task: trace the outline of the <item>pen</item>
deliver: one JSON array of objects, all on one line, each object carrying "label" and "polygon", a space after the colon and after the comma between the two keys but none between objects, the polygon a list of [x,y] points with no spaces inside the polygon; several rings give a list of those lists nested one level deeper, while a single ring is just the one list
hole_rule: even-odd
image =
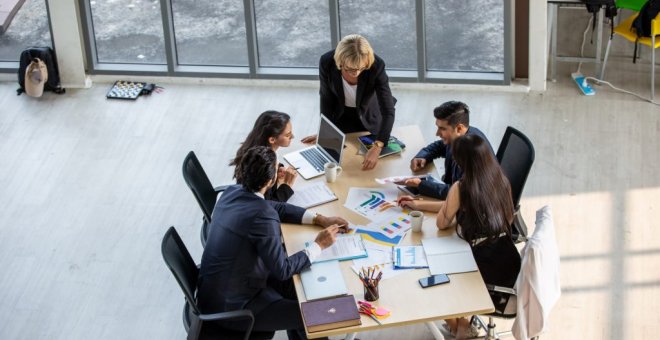
[{"label": "pen", "polygon": [[[418,201],[422,201],[425,200],[421,197],[413,197],[412,200]],[[398,198],[397,200],[393,200],[392,202],[398,202]]]},{"label": "pen", "polygon": [[380,325],[382,325],[382,323],[374,316],[370,314],[367,314],[367,315]]}]

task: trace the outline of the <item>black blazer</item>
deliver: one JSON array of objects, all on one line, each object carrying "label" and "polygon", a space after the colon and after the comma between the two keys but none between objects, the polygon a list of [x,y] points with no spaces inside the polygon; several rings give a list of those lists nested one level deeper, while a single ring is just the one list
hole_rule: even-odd
[{"label": "black blazer", "polygon": [[281,239],[280,221],[288,223],[301,223],[305,209],[285,203],[265,200],[246,190],[240,185],[233,185],[224,192],[214,209],[210,232],[203,254],[198,281],[197,303],[203,313],[213,313],[247,308],[257,313],[270,304],[283,298],[279,293],[267,286],[268,278],[285,281],[311,264],[303,250],[287,258]]},{"label": "black blazer", "polygon": [[[356,107],[363,125],[381,141],[387,144],[395,118],[395,107],[396,99],[392,96],[389,84],[389,80],[385,70],[385,62],[375,54],[375,61],[372,67],[362,72],[358,77],[358,84],[356,94]],[[320,92],[320,111],[334,123],[338,122],[344,111],[345,100],[342,81],[341,71],[337,69],[334,59],[334,49],[321,56],[319,64]]]}]

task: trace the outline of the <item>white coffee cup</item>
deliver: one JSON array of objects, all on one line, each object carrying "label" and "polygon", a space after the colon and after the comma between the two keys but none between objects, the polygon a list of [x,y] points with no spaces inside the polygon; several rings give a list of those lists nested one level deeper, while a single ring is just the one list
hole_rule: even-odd
[{"label": "white coffee cup", "polygon": [[424,218],[424,213],[420,211],[412,211],[408,214],[411,219],[411,223],[413,232],[421,232]]},{"label": "white coffee cup", "polygon": [[331,183],[336,181],[337,177],[342,171],[342,167],[333,162],[329,162],[324,165],[325,176],[328,183]]}]

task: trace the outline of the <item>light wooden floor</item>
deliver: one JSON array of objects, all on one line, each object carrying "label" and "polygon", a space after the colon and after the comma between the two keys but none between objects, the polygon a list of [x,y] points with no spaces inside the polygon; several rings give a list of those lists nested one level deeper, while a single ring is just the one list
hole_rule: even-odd
[{"label": "light wooden floor", "polygon": [[[290,81],[286,87],[166,85],[166,92],[132,102],[105,100],[109,84],[97,84],[89,90],[69,90],[61,97],[49,93],[40,99],[14,95],[15,83],[0,83],[0,321],[0,339],[181,339],[185,336],[181,321],[182,293],[160,257],[160,241],[166,228],[175,224],[195,259],[199,260],[202,249],[198,238],[201,212],[181,176],[181,162],[188,151],[194,149],[215,185],[230,182],[231,172],[227,164],[259,113],[270,108],[291,113],[297,138],[312,133],[317,122],[318,89]],[[533,226],[535,210],[549,203],[553,208],[561,257],[562,299],[554,309],[546,339],[655,339],[660,329],[657,313],[660,309],[660,174],[660,107],[600,87],[595,98],[580,95],[568,75],[575,65],[562,65],[559,81],[542,94],[426,89],[410,89],[394,84],[393,91],[398,100],[396,126],[419,124],[428,142],[434,139],[432,108],[447,100],[461,100],[472,106],[472,124],[483,130],[496,148],[507,125],[517,127],[530,137],[536,147],[536,161],[521,201],[524,218]],[[626,56],[611,63],[610,79],[621,86],[648,95],[648,64],[632,65]],[[363,339],[429,339],[431,334],[423,325],[358,335]],[[416,150],[407,150],[410,158]]]}]

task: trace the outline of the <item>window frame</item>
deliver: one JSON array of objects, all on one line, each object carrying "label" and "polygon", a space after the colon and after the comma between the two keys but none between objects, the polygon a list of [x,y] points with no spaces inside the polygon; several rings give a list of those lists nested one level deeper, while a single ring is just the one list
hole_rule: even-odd
[{"label": "window frame", "polygon": [[[166,58],[167,65],[115,63],[98,63],[91,12],[90,0],[79,0],[85,48],[86,66],[90,74],[117,75],[141,75],[183,77],[274,79],[289,79],[312,80],[318,79],[318,71],[316,67],[259,67],[255,8],[253,0],[243,0],[246,30],[248,66],[239,66],[177,65],[176,45],[174,31],[171,0],[160,0]],[[392,81],[403,82],[491,85],[510,85],[512,77],[513,54],[512,37],[513,33],[512,18],[512,0],[502,0],[504,8],[503,22],[504,58],[503,72],[487,72],[433,71],[427,69],[425,30],[425,0],[415,0],[417,64],[417,70],[408,70],[386,69]],[[329,5],[330,35],[331,46],[337,46],[340,36],[339,0],[327,0]]]}]

